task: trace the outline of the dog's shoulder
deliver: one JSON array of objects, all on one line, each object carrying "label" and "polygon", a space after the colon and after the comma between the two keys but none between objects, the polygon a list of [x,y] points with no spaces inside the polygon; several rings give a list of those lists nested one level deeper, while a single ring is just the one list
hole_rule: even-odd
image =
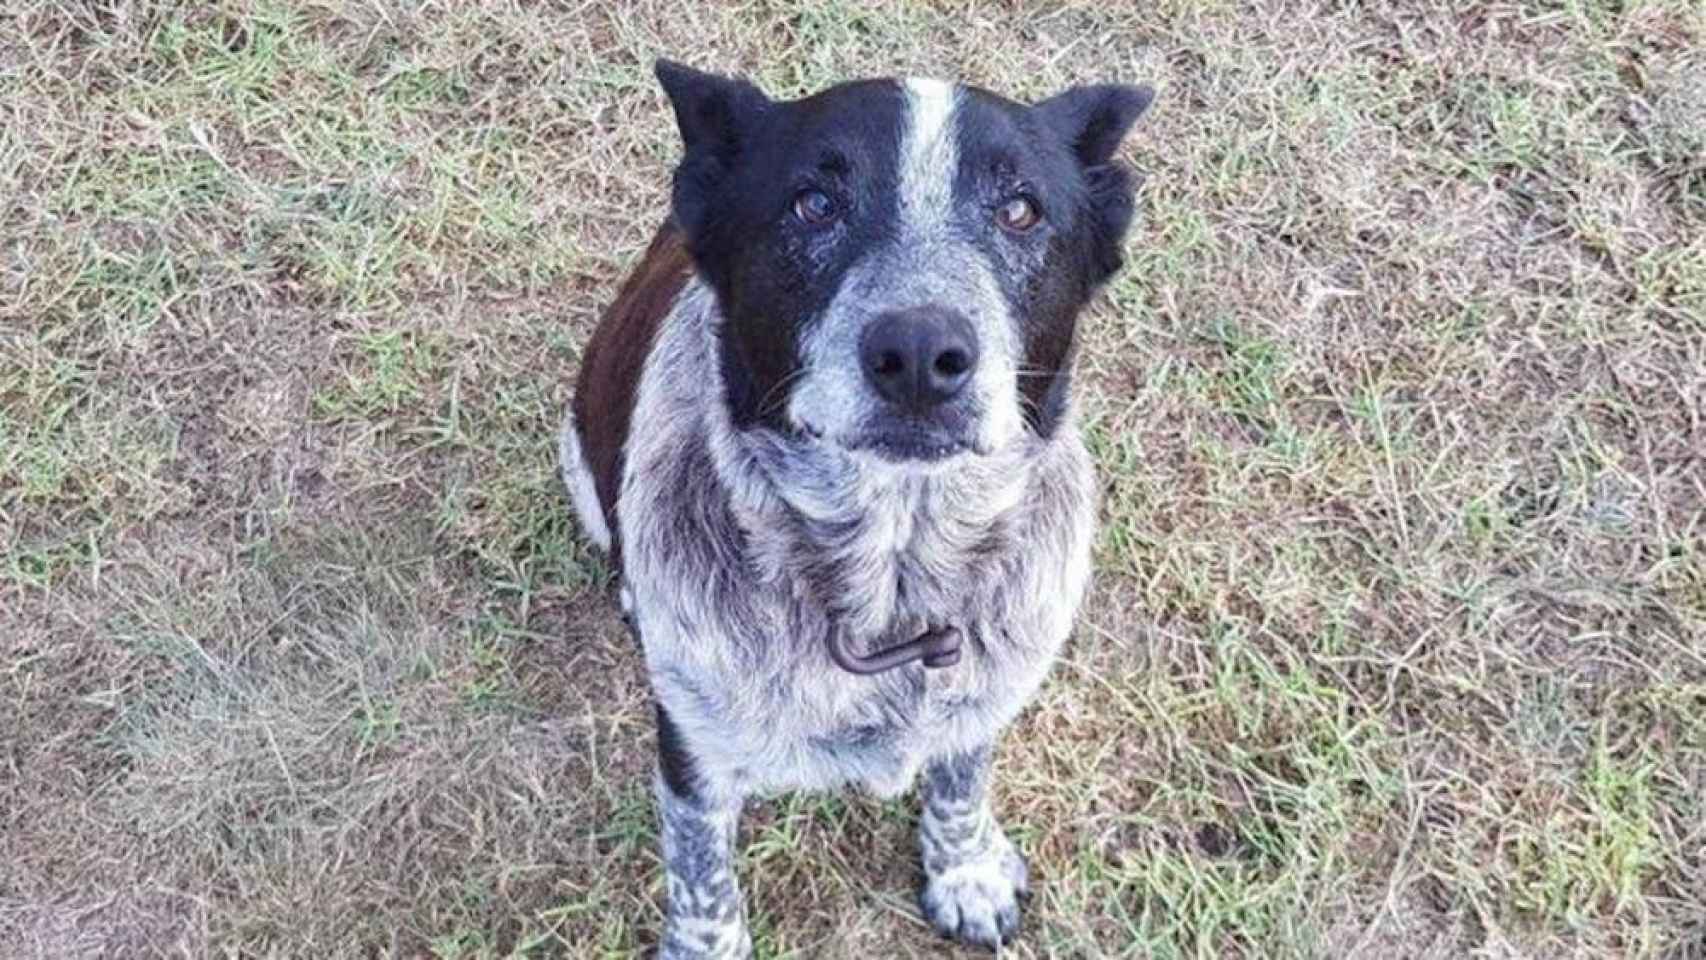
[{"label": "dog's shoulder", "polygon": [[616,514],[624,460],[642,373],[657,338],[657,332],[694,272],[683,234],[671,219],[656,232],[642,260],[632,271],[615,301],[608,307],[582,353],[581,371],[570,407],[582,469],[589,473],[607,531],[619,531]]}]

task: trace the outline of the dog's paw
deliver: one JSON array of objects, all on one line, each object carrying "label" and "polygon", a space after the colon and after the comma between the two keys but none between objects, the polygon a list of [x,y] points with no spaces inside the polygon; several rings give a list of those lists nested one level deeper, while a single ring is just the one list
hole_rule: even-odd
[{"label": "dog's paw", "polygon": [[939,933],[964,943],[994,949],[1015,939],[1020,926],[1022,898],[1028,896],[1028,871],[1024,859],[1005,836],[998,832],[985,855],[927,876],[920,900],[924,915]]},{"label": "dog's paw", "polygon": [[731,920],[715,920],[703,918],[670,919],[658,953],[658,960],[748,960],[752,955],[752,942],[744,924]]}]

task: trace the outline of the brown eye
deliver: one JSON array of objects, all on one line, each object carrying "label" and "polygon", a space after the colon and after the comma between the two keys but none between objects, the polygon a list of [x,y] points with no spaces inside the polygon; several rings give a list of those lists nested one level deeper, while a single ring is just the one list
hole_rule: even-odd
[{"label": "brown eye", "polygon": [[1035,203],[1028,197],[1016,196],[1004,203],[997,211],[996,219],[1001,227],[1011,232],[1018,233],[1026,232],[1036,226],[1041,219],[1041,214]]},{"label": "brown eye", "polygon": [[824,193],[814,189],[806,189],[797,194],[794,203],[794,212],[801,221],[812,224],[821,224],[832,219],[836,212],[834,202]]}]

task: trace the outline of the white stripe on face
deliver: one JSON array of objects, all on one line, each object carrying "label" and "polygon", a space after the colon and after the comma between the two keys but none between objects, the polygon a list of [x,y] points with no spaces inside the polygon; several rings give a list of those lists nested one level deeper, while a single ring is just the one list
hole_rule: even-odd
[{"label": "white stripe on face", "polygon": [[911,78],[903,82],[908,108],[907,124],[901,147],[900,182],[900,216],[903,229],[914,236],[931,234],[948,219],[952,204],[953,183],[958,164],[958,153],[954,127],[954,115],[958,101],[958,87],[939,80]]}]

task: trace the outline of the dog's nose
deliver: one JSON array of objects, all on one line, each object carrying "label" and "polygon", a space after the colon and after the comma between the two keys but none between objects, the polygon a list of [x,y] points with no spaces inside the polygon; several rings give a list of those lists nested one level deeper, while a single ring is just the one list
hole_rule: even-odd
[{"label": "dog's nose", "polygon": [[860,357],[866,377],[881,397],[897,405],[921,411],[943,404],[961,392],[972,376],[978,359],[977,340],[969,322],[957,312],[937,307],[920,307],[884,313],[865,331],[860,348]]}]

